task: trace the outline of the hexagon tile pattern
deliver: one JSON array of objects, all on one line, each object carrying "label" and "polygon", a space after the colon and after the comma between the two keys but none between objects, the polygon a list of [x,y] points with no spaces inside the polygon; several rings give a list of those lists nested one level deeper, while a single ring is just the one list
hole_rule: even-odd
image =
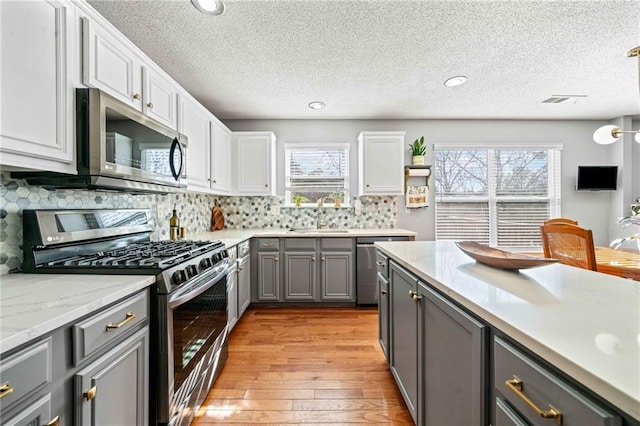
[{"label": "hexagon tile pattern", "polygon": [[[78,190],[51,190],[26,184],[23,180],[12,179],[8,172],[0,171],[0,276],[20,267],[23,258],[22,249],[23,236],[22,213],[24,209],[92,209],[145,208],[151,210],[155,228],[152,238],[156,240],[169,239],[168,221],[175,205],[182,226],[186,226],[188,233],[209,230],[214,199],[218,199],[226,219],[225,228],[231,229],[312,227],[316,226],[317,208],[306,208],[284,207],[284,197],[235,197],[188,193],[174,194],[154,194],[134,195],[126,193]],[[379,196],[375,197],[359,197],[362,204],[360,214],[356,215],[353,208],[343,208],[323,207],[320,212],[326,225],[344,228],[394,228],[397,222],[397,196]],[[272,206],[280,206],[280,214],[271,214]]]}]

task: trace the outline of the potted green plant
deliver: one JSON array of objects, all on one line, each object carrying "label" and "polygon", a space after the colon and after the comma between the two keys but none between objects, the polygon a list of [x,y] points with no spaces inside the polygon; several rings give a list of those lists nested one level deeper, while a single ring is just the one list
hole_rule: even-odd
[{"label": "potted green plant", "polygon": [[339,208],[341,205],[342,200],[344,196],[344,193],[339,191],[331,194],[332,197],[334,202],[334,207]]},{"label": "potted green plant", "polygon": [[424,158],[426,150],[424,143],[424,135],[420,138],[415,140],[409,147],[412,152],[412,161],[413,165],[424,165]]},{"label": "potted green plant", "polygon": [[300,207],[301,203],[308,200],[307,199],[307,198],[301,195],[295,194],[292,198],[294,202],[296,207]]}]

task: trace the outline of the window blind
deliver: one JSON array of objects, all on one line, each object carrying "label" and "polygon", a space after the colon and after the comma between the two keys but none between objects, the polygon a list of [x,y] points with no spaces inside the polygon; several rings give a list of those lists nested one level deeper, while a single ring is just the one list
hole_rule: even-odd
[{"label": "window blind", "polygon": [[287,204],[292,204],[294,194],[306,198],[306,203],[316,203],[319,198],[334,198],[339,197],[344,204],[348,201],[349,181],[349,149],[347,144],[308,147],[302,144],[287,144],[285,148],[285,195]]},{"label": "window blind", "polygon": [[440,147],[434,150],[434,167],[436,202],[436,240],[470,240],[505,248],[528,248],[541,246],[539,226],[547,218],[560,216],[560,149],[544,147],[515,148],[511,147],[474,148]]}]

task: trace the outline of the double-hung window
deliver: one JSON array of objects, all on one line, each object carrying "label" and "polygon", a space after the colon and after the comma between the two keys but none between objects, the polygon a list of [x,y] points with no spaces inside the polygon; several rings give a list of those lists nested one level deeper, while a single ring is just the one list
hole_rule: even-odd
[{"label": "double-hung window", "polygon": [[348,205],[349,197],[349,144],[336,144],[319,145],[301,144],[285,144],[285,205],[293,205],[296,199],[302,199],[301,205],[316,205],[319,199],[339,199],[343,204]]},{"label": "double-hung window", "polygon": [[469,240],[505,248],[529,248],[541,246],[539,226],[547,219],[560,216],[560,145],[526,146],[473,146],[435,145],[434,158],[436,233],[436,240]]}]

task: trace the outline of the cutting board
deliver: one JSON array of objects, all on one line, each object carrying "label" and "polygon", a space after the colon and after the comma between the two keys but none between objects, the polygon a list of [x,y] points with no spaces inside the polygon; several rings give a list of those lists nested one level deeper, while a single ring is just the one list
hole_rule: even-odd
[{"label": "cutting board", "polygon": [[220,230],[224,228],[224,217],[221,209],[217,199],[214,202],[214,206],[212,210],[211,226],[210,231]]}]

